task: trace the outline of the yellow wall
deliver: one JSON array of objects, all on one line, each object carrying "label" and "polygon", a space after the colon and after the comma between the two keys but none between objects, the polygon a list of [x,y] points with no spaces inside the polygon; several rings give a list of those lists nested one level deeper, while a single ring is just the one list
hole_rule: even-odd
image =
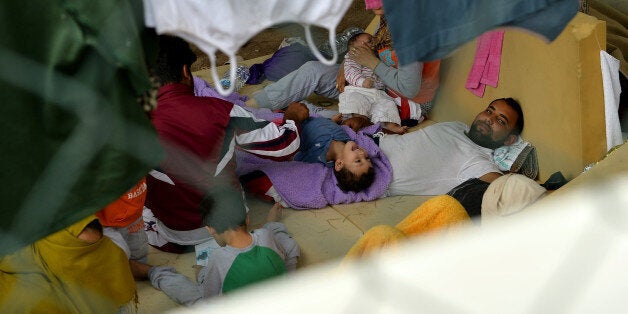
[{"label": "yellow wall", "polygon": [[522,29],[507,28],[504,38],[498,88],[487,86],[483,99],[478,97],[463,88],[475,56],[476,41],[468,43],[443,60],[441,72],[441,84],[431,118],[436,121],[448,121],[457,120],[470,124],[474,117],[495,98],[513,97],[521,103],[525,117],[525,126],[522,137],[536,146],[540,169],[539,180],[543,181],[554,172],[561,171],[568,180],[580,174],[586,165],[599,160],[606,152],[603,93],[601,78],[599,51],[606,46],[605,22],[579,12],[556,40],[550,43],[538,35]]}]

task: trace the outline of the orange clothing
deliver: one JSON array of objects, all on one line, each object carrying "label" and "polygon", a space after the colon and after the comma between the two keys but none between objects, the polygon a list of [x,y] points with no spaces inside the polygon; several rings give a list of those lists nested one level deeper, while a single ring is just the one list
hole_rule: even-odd
[{"label": "orange clothing", "polygon": [[147,193],[147,187],[145,178],[142,178],[137,184],[119,198],[98,212],[96,214],[102,225],[108,227],[122,227],[127,226],[137,220],[142,214],[143,208]]},{"label": "orange clothing", "polygon": [[418,94],[413,98],[411,100],[419,104],[422,104],[433,100],[434,97],[439,86],[440,78],[440,60],[436,60],[434,61],[424,62],[423,66],[421,86]]}]

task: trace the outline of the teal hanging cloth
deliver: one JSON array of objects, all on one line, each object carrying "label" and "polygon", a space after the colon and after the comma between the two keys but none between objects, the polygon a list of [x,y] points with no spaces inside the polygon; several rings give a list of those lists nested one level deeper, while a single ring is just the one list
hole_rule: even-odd
[{"label": "teal hanging cloth", "polygon": [[2,187],[0,191],[0,256],[10,252],[61,229],[95,212],[122,194],[162,159],[162,153],[154,131],[137,98],[152,88],[148,68],[154,61],[156,42],[154,32],[144,27],[142,2],[129,0],[87,1],[40,0],[36,1],[0,1],[0,110],[1,150],[0,158]]}]

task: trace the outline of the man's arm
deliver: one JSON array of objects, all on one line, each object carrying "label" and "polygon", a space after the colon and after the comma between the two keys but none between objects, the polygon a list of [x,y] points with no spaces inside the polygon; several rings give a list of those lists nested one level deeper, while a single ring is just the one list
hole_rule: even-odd
[{"label": "man's arm", "polygon": [[423,63],[415,62],[402,66],[397,69],[386,65],[382,62],[379,62],[373,71],[383,82],[386,86],[402,94],[404,97],[411,98],[415,97],[419,92],[421,84],[421,74],[423,67]]},{"label": "man's arm", "polygon": [[485,182],[490,183],[502,176],[502,174],[495,172],[490,172],[478,178],[481,180]]}]

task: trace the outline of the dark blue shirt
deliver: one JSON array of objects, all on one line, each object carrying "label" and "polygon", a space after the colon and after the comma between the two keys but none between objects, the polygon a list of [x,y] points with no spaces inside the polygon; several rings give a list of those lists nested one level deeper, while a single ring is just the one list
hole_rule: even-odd
[{"label": "dark blue shirt", "polygon": [[322,163],[329,167],[333,167],[334,161],[326,161],[326,155],[329,149],[332,140],[347,142],[350,138],[343,128],[328,118],[315,117],[311,117],[302,122],[301,127],[301,143],[300,148],[294,158],[294,160],[312,163]]}]

